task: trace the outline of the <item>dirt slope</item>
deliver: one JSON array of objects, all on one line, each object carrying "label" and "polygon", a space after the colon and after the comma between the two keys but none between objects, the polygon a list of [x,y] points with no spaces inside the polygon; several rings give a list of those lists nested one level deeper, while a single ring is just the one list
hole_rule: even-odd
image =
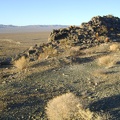
[{"label": "dirt slope", "polygon": [[[0,119],[7,119],[11,120],[22,119],[29,119],[27,120],[36,119],[47,119],[45,113],[45,106],[48,100],[63,93],[72,92],[78,96],[81,100],[84,106],[92,110],[90,111],[107,113],[108,112],[113,116],[113,120],[119,120],[120,116],[120,82],[119,84],[120,76],[119,77],[120,69],[120,63],[119,65],[120,57],[120,51],[111,52],[105,49],[106,45],[109,49],[109,46],[114,43],[106,44],[97,47],[98,49],[96,51],[96,47],[81,51],[81,52],[85,54],[82,54],[73,59],[65,56],[58,58],[49,58],[45,60],[36,62],[26,69],[21,71],[13,67],[5,70],[3,70],[1,78],[2,78],[0,87],[0,91],[1,97],[0,101],[2,105]],[[100,66],[97,61],[101,56],[105,56],[108,55],[112,55],[118,61],[115,65],[110,67],[106,67],[106,65]]]}]

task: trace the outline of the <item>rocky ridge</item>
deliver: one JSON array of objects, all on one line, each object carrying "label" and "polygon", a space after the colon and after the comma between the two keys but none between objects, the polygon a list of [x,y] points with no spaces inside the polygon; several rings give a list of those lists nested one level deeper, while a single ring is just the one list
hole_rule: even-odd
[{"label": "rocky ridge", "polygon": [[[51,52],[56,51],[54,50],[58,51],[56,53],[60,51],[64,51],[65,50],[61,50],[61,44],[64,46],[69,46],[69,48],[73,46],[79,46],[81,50],[82,49],[88,48],[94,46],[101,44],[105,42],[120,42],[120,18],[112,16],[113,15],[109,15],[105,16],[97,16],[92,18],[89,22],[85,23],[83,23],[79,26],[71,26],[67,28],[53,29],[48,38],[48,42],[43,44],[37,45],[34,46],[21,53],[14,58],[14,60],[16,60],[18,59],[22,56],[28,57],[30,61],[34,61],[41,57],[40,55],[46,52],[47,49],[47,52],[51,50]],[[50,55],[46,56],[44,57],[49,57]],[[1,65],[4,62],[0,62]]]},{"label": "rocky ridge", "polygon": [[120,33],[120,18],[112,16],[113,15],[108,15],[106,16],[102,16],[104,17],[99,16],[93,17],[90,21],[86,23],[83,23],[79,26],[81,27],[75,26],[71,26],[67,28],[55,30],[52,31],[49,38],[47,39],[50,41],[58,41],[62,39],[65,39],[73,41],[73,43],[81,45],[84,44],[89,44],[90,46],[94,44],[95,44],[102,42],[108,42],[109,40],[113,40],[118,41],[118,38],[120,38],[120,36],[117,35]]},{"label": "rocky ridge", "polygon": [[106,16],[99,16],[93,17],[90,21],[86,23],[83,23],[79,26],[81,27],[75,26],[71,26],[67,28],[55,29],[51,32],[49,37],[48,38],[48,43],[38,46],[36,44],[36,47],[32,47],[34,48],[27,51],[27,52],[30,56],[34,54],[36,56],[43,52],[43,48],[46,47],[51,46],[56,49],[56,48],[60,47],[61,40],[62,42],[63,40],[65,44],[66,43],[65,41],[69,42],[71,46],[79,46],[82,48],[80,49],[88,48],[93,46],[98,45],[105,42],[112,42],[114,41],[119,42],[120,40],[120,18],[112,16],[113,15],[108,15]]}]

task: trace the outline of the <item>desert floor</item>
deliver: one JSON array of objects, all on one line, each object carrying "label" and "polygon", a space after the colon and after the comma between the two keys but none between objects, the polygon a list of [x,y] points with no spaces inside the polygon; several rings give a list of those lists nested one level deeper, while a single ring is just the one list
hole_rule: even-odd
[{"label": "desert floor", "polygon": [[[47,120],[45,112],[45,106],[48,101],[56,96],[60,95],[64,93],[72,92],[80,98],[82,104],[87,108],[94,112],[98,112],[106,114],[109,112],[113,117],[112,120],[120,120],[120,49],[110,50],[110,46],[114,44],[120,45],[120,43],[103,43],[101,45],[87,49],[79,51],[79,55],[75,56],[71,53],[70,55],[69,48],[60,56],[53,57],[42,60],[38,60],[30,64],[29,67],[23,70],[18,70],[14,65],[8,66],[1,66],[0,71],[0,119],[3,120],[39,120],[37,119],[43,120]],[[17,54],[27,49],[31,46],[38,44],[47,42],[48,35],[51,33],[47,32],[41,32],[39,33],[26,33],[6,34],[0,34],[0,59],[5,58],[13,57]],[[99,58],[104,57],[109,55],[109,59],[103,60],[100,65]],[[72,57],[70,56],[72,54]]]}]

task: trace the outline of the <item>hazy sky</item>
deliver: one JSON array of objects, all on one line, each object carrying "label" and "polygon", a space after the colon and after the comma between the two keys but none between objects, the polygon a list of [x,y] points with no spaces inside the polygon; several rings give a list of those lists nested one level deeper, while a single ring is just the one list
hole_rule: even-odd
[{"label": "hazy sky", "polygon": [[120,17],[120,0],[0,0],[0,24],[4,24],[21,25],[51,25],[55,24],[60,25],[79,25],[83,22],[88,22],[93,16],[102,15],[100,16],[111,14],[115,16]]}]

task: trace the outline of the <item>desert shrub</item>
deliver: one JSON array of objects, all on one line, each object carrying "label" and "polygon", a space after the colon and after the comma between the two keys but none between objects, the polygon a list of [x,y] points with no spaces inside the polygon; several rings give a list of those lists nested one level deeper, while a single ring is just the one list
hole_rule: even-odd
[{"label": "desert shrub", "polygon": [[68,93],[61,95],[54,98],[47,103],[46,112],[47,116],[49,120],[109,120],[109,118],[112,117],[108,114],[101,114],[92,112],[88,109],[85,109],[81,103],[80,105],[80,99],[77,97],[72,93]]},{"label": "desert shrub", "polygon": [[115,65],[117,62],[117,61],[113,56],[109,55],[105,56],[103,56],[99,58],[98,59],[98,65],[107,67],[111,67]]},{"label": "desert shrub", "polygon": [[29,59],[25,58],[25,56],[23,56],[14,62],[14,66],[21,70],[27,68],[28,66],[28,60]]},{"label": "desert shrub", "polygon": [[110,49],[109,47],[110,51],[118,51],[120,49],[119,45],[114,43],[115,44],[110,45]]},{"label": "desert shrub", "polygon": [[68,93],[61,95],[54,98],[47,103],[46,112],[47,116],[49,120],[109,120],[109,118],[112,117],[108,114],[101,114],[92,112],[88,109],[85,109],[81,103],[80,105],[80,99],[77,97],[72,93]]},{"label": "desert shrub", "polygon": [[41,53],[40,54],[38,58],[38,59],[42,60],[48,58],[48,57],[52,57],[56,56],[58,52],[56,48],[55,48],[51,45],[47,46],[46,45],[43,49],[43,52]]},{"label": "desert shrub", "polygon": [[[94,118],[93,118],[93,112],[90,111],[89,109],[83,109],[82,107],[78,107],[80,109],[78,110],[77,114],[75,114],[76,115],[75,118],[73,120],[79,119],[79,120],[94,120]],[[97,118],[97,117],[96,117]],[[96,120],[97,120],[97,119]]]},{"label": "desert shrub", "polygon": [[75,46],[77,47],[71,47],[69,51],[70,52],[70,56],[77,56],[81,54],[82,54],[80,50],[80,46]]},{"label": "desert shrub", "polygon": [[54,98],[47,103],[46,112],[47,115],[49,120],[70,120],[74,118],[75,116],[74,117],[75,113],[79,112],[78,111],[78,107],[77,107],[79,104],[79,100],[74,94],[70,93],[65,93],[67,94],[64,94],[60,96],[58,96]]}]

